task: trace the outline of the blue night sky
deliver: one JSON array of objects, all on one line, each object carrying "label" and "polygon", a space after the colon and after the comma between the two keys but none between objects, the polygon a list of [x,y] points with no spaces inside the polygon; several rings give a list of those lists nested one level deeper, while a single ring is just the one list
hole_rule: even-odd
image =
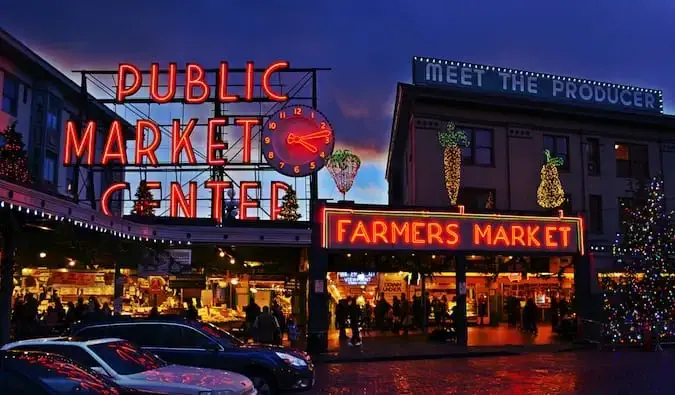
[{"label": "blue night sky", "polygon": [[[129,61],[147,69],[151,61],[184,63],[192,60],[213,68],[223,59],[240,68],[250,58],[261,67],[277,59],[288,59],[293,67],[330,67],[334,70],[319,79],[320,108],[330,118],[338,138],[338,147],[349,147],[360,155],[364,163],[349,198],[361,202],[386,203],[387,188],[384,173],[396,83],[411,81],[411,59],[414,55],[467,61],[663,89],[666,112],[673,113],[675,105],[675,2],[668,0],[625,1],[609,0],[556,2],[558,6],[532,0],[466,2],[438,1],[307,1],[226,1],[222,0],[180,1],[3,0],[0,25],[65,72],[79,68],[115,68],[120,61]],[[338,199],[339,194],[324,170],[320,181],[322,197]]]}]

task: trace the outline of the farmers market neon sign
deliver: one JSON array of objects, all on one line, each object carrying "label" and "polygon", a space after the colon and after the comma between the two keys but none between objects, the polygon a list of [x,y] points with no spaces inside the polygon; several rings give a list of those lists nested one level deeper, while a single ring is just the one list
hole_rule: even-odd
[{"label": "farmers market neon sign", "polygon": [[[277,61],[267,66],[262,72],[257,73],[253,62],[247,62],[244,71],[244,83],[237,95],[231,90],[232,86],[229,80],[230,69],[227,62],[220,63],[215,84],[208,82],[207,71],[199,64],[187,63],[185,70],[178,70],[177,63],[169,63],[168,70],[160,70],[159,63],[152,63],[149,72],[143,72],[135,65],[124,63],[118,66],[116,77],[116,102],[124,103],[143,91],[142,86],[148,86],[147,96],[150,102],[161,104],[179,101],[188,104],[202,104],[215,98],[222,103],[233,103],[261,101],[288,102],[289,96],[275,89],[270,81],[276,72],[290,70],[288,61]],[[157,153],[162,143],[161,126],[151,119],[138,119],[135,125],[135,142],[133,154],[127,156],[123,123],[115,119],[109,126],[103,150],[100,154],[96,152],[98,123],[94,120],[88,120],[82,125],[78,122],[70,120],[66,122],[64,148],[64,166],[125,166],[198,165],[192,135],[199,123],[198,118],[193,118],[182,124],[180,119],[173,119],[171,124],[170,147],[170,162],[160,164]],[[241,128],[242,133],[241,164],[252,163],[252,140],[254,127],[263,125],[260,117],[217,117],[208,119],[206,126],[206,140],[204,144],[205,164],[212,166],[224,166],[228,163],[221,153],[230,147],[219,135],[220,128],[231,125]],[[193,218],[197,217],[198,184],[194,182],[187,183],[187,194],[180,183],[171,181],[168,190],[170,216]],[[262,186],[258,181],[241,181],[239,188],[239,219],[259,219],[248,214],[248,210],[260,207],[260,200],[249,197]],[[211,216],[218,221],[222,220],[224,192],[234,187],[230,181],[209,180],[202,185],[211,192],[212,209]],[[276,220],[280,212],[279,193],[289,189],[289,185],[281,181],[271,181],[269,190],[271,203],[270,218]],[[112,215],[108,204],[115,193],[131,189],[127,182],[118,182],[110,185],[101,195],[101,211],[107,215]],[[156,181],[146,181],[149,190],[162,190],[162,183]],[[151,207],[159,207],[160,201],[151,201]],[[261,96],[255,96],[260,86]]]},{"label": "farmers market neon sign", "polygon": [[324,208],[322,219],[322,246],[327,249],[340,250],[419,250],[438,251],[453,250],[465,252],[539,252],[583,254],[584,250],[582,219],[577,217],[549,217],[451,213],[447,212],[397,211]]}]

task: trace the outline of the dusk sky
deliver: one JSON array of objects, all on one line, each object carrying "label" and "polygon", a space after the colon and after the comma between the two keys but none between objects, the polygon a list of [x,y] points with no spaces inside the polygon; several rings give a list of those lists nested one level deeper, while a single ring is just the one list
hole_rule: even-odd
[{"label": "dusk sky", "polygon": [[[288,59],[293,67],[332,67],[319,81],[319,106],[332,122],[338,140],[337,147],[349,147],[359,154],[364,163],[349,198],[361,202],[387,202],[387,189],[384,174],[396,83],[411,81],[411,60],[413,56],[433,57],[622,83],[664,90],[665,112],[673,113],[675,105],[675,3],[671,0],[620,1],[613,0],[545,2],[515,0],[471,2],[390,0],[386,1],[227,1],[221,0],[183,1],[1,0],[0,25],[66,73],[79,68],[115,68],[119,62],[128,61],[149,69],[150,62],[197,62],[213,68],[223,59],[241,68],[246,60],[255,60],[260,67],[279,59]],[[338,199],[339,194],[324,170],[320,179],[322,197]]]}]

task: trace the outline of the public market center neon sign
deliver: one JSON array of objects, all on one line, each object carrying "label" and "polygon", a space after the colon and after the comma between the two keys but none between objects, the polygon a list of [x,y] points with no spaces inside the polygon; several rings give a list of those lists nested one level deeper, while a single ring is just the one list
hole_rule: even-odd
[{"label": "public market center neon sign", "polygon": [[322,246],[327,249],[340,250],[419,250],[438,251],[453,250],[467,252],[541,252],[583,254],[583,228],[582,219],[577,217],[556,217],[514,216],[494,214],[469,214],[444,212],[400,211],[325,208],[322,217]]},{"label": "public market center neon sign", "polygon": [[[188,63],[185,70],[179,70],[176,63],[169,63],[168,70],[160,70],[159,63],[152,63],[149,72],[143,72],[135,65],[124,63],[118,66],[116,81],[116,102],[122,103],[142,91],[142,86],[149,86],[148,93],[149,101],[159,104],[181,101],[187,104],[202,104],[214,97],[221,103],[243,103],[264,100],[274,102],[288,102],[289,96],[274,89],[271,79],[275,73],[290,69],[287,61],[278,61],[269,65],[261,72],[257,73],[253,62],[247,62],[244,71],[244,83],[239,94],[232,93],[228,82],[229,68],[227,61],[220,63],[215,84],[209,84],[206,70],[198,64]],[[122,122],[116,119],[109,125],[104,148],[100,157],[96,157],[97,122],[90,120],[81,125],[77,121],[67,120],[64,147],[64,165],[103,166],[149,165],[155,167],[160,166],[157,154],[162,142],[162,135],[159,124],[150,119],[138,119],[135,126],[135,147],[133,155],[127,156]],[[253,128],[263,123],[261,117],[217,117],[208,119],[206,140],[204,148],[207,166],[225,166],[228,162],[217,154],[228,148],[228,144],[217,137],[217,128],[232,125],[242,128],[242,143],[241,164],[252,163],[252,150]],[[191,136],[200,120],[192,118],[182,125],[180,119],[172,119],[169,165],[198,164]],[[173,217],[183,216],[189,218],[197,218],[198,183],[190,181],[187,195],[179,182],[171,182],[169,186],[169,213]],[[247,210],[260,207],[260,201],[249,197],[250,191],[261,188],[259,181],[241,181],[239,188],[239,219],[259,219],[247,214]],[[212,209],[211,217],[218,221],[222,220],[222,204],[224,192],[233,187],[231,181],[207,180],[203,186],[211,191]],[[280,211],[278,193],[289,190],[289,185],[281,181],[270,181],[271,220],[277,219]],[[127,182],[112,183],[101,195],[101,211],[108,216],[113,215],[108,205],[113,194],[131,188]],[[157,181],[146,181],[149,189],[162,189],[162,183]],[[257,86],[261,87],[261,96],[257,97],[255,92]],[[152,201],[152,207],[159,207],[160,201]],[[184,87],[178,93],[181,82]],[[324,129],[322,133],[333,132]],[[161,78],[167,82],[160,83]],[[146,134],[149,141],[146,145]],[[182,75],[180,83],[178,75]]]}]

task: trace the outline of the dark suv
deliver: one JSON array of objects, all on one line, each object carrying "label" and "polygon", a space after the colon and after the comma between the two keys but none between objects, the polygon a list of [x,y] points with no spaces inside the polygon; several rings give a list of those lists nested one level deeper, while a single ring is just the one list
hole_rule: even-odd
[{"label": "dark suv", "polygon": [[198,321],[189,321],[179,318],[132,319],[120,317],[120,319],[102,322],[87,322],[76,325],[72,331],[72,335],[85,339],[104,338],[119,338],[128,340],[158,355],[167,362],[182,365],[228,370],[246,375],[252,380],[259,394],[268,394],[286,390],[308,390],[314,386],[314,367],[308,355],[302,352],[283,347],[253,344],[247,344],[216,326]]}]

